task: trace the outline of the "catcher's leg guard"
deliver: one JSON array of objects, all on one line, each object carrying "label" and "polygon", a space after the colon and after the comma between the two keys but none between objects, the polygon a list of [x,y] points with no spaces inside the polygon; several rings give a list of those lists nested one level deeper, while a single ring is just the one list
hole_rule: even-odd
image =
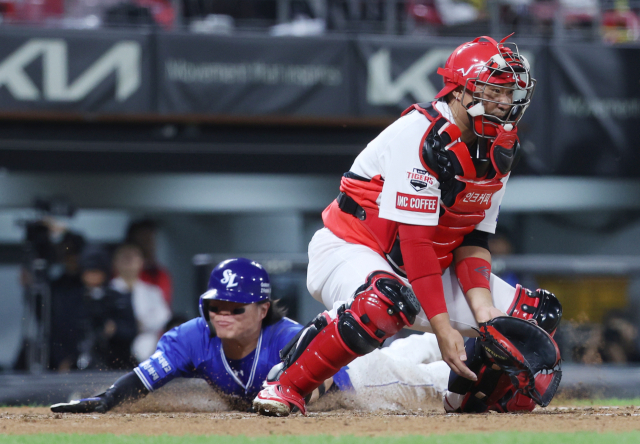
[{"label": "catcher's leg guard", "polygon": [[[471,338],[465,344],[468,358],[467,365],[478,377],[478,381],[474,382],[461,377],[451,371],[448,390],[443,399],[445,410],[451,412],[481,413],[490,410],[500,412],[532,411],[536,404],[531,398],[518,392],[504,372],[491,364],[482,351],[479,338]],[[551,336],[553,336],[560,322],[562,315],[562,306],[554,294],[540,288],[534,292],[517,284],[514,300],[507,313],[511,316],[526,320],[535,320],[537,324]],[[538,400],[544,407],[551,401],[559,385],[561,372],[557,371],[550,373],[541,373],[535,376],[535,389],[540,395]]]},{"label": "catcher's leg guard", "polygon": [[305,414],[304,398],[328,378],[359,356],[366,354],[381,346],[385,339],[393,335],[405,326],[412,325],[420,309],[419,303],[410,288],[406,287],[396,276],[385,272],[373,272],[367,279],[366,283],[357,290],[353,300],[350,304],[341,307],[336,318],[330,321],[324,314],[315,319],[302,333],[283,349],[283,363],[272,370],[269,378],[278,379],[268,383],[264,390],[260,392],[254,401],[254,407],[261,414],[283,416],[289,413],[291,406],[296,406]]}]

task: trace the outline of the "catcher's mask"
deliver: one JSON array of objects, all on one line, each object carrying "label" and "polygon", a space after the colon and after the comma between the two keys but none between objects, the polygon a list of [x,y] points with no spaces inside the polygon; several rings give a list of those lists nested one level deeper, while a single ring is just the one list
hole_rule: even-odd
[{"label": "catcher's mask", "polygon": [[[458,47],[447,60],[444,68],[438,68],[437,73],[443,76],[445,85],[435,98],[442,98],[458,87],[462,87],[463,94],[460,100],[464,104],[466,95],[471,94],[471,102],[466,106],[472,128],[477,136],[485,138],[496,138],[497,128],[500,124],[508,131],[512,130],[518,123],[529,105],[535,88],[536,80],[531,77],[529,61],[520,54],[516,44],[506,41],[512,34],[498,42],[487,36],[479,37]],[[498,86],[512,93],[512,99],[508,102],[493,99],[486,94],[490,86]],[[486,113],[485,106],[489,102],[498,105],[503,104],[507,109],[506,113],[501,117]]]}]

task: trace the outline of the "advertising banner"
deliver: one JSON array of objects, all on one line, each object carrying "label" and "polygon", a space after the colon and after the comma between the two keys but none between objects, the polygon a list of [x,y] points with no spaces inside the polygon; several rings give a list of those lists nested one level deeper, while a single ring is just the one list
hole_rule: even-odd
[{"label": "advertising banner", "polygon": [[546,158],[551,159],[552,173],[575,175],[637,176],[640,163],[640,152],[638,145],[640,132],[640,49],[597,45],[576,44],[568,45],[550,46],[548,70],[546,82],[548,89],[545,106],[549,139]]},{"label": "advertising banner", "polygon": [[[370,122],[396,119],[410,104],[431,101],[444,84],[437,70],[464,38],[400,36],[369,36],[277,37],[253,35],[216,36],[199,34],[94,30],[86,31],[5,28],[0,29],[0,113],[60,112],[91,116],[107,115],[125,118],[137,115],[160,118],[185,116],[291,117]],[[516,172],[537,174],[590,175],[633,177],[639,175],[640,153],[636,146],[640,136],[640,46],[612,46],[596,43],[551,43],[533,40],[521,40],[520,51],[530,62],[533,77],[538,80],[532,103],[517,129],[525,155]]]},{"label": "advertising banner", "polygon": [[113,114],[152,113],[152,90],[150,64],[149,36],[143,33],[94,31],[89,32],[79,31],[19,29],[4,28],[0,34],[0,111],[9,112],[57,111]]},{"label": "advertising banner", "polygon": [[428,40],[412,38],[362,37],[354,41],[355,48],[356,70],[357,109],[359,114],[365,116],[399,116],[402,111],[414,103],[431,101],[442,87],[442,77],[436,73],[438,67],[443,66],[447,58],[456,47],[456,40],[432,38]]},{"label": "advertising banner", "polygon": [[349,44],[347,39],[275,38],[229,37],[177,34],[160,34],[158,38],[158,101],[160,114],[188,113],[220,115],[319,116],[333,117],[353,115],[350,81],[351,73],[348,54]]}]

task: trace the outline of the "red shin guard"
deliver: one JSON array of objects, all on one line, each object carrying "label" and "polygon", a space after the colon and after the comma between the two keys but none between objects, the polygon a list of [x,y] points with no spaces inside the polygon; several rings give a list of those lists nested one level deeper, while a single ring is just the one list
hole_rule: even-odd
[{"label": "red shin guard", "polygon": [[366,282],[359,290],[350,305],[339,308],[337,316],[318,332],[306,346],[298,341],[298,346],[304,347],[301,354],[278,378],[279,394],[288,402],[298,407],[304,413],[304,398],[322,383],[356,358],[371,352],[380,346],[384,340],[394,335],[404,327],[413,324],[421,306],[412,291],[408,288],[395,276],[386,272],[374,272],[368,277]]},{"label": "red shin guard", "polygon": [[279,380],[283,390],[292,389],[304,398],[322,383],[356,358],[372,351],[380,346],[384,340],[392,336],[404,327],[413,323],[420,307],[412,292],[393,275],[385,272],[375,272],[368,277],[367,282],[356,295],[349,308],[341,308],[335,318],[313,338],[298,358],[280,375]]},{"label": "red shin guard", "polygon": [[339,371],[341,367],[345,366],[359,356],[348,348],[342,340],[338,331],[338,317],[316,336],[299,358],[280,376],[279,381],[283,389],[290,387],[304,397],[310,393],[327,379]]}]

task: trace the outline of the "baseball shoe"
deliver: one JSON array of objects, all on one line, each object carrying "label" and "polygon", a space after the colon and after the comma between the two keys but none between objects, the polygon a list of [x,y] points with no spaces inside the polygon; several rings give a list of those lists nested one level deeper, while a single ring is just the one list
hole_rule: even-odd
[{"label": "baseball shoe", "polygon": [[446,413],[461,413],[461,406],[464,399],[464,395],[459,394],[450,392],[446,390],[443,396],[443,401],[444,409]]},{"label": "baseball shoe", "polygon": [[88,398],[77,400],[73,400],[67,403],[60,403],[52,405],[50,408],[52,412],[61,413],[94,413],[92,412],[105,413],[108,409],[106,403],[102,398],[98,397]]},{"label": "baseball shoe", "polygon": [[306,411],[304,398],[293,390],[289,388],[283,388],[277,380],[273,382],[266,382],[263,389],[258,394],[253,402],[254,409],[260,414],[266,416],[274,416],[281,417],[288,416],[294,407],[298,407],[303,414],[306,415]]}]

